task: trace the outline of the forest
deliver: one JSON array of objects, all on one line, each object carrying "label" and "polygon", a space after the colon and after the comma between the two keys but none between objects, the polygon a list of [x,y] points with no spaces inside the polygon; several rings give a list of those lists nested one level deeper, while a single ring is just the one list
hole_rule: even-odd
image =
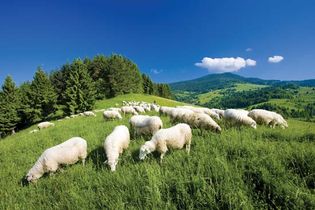
[{"label": "forest", "polygon": [[42,67],[38,67],[32,81],[27,81],[17,86],[11,76],[7,76],[4,81],[0,93],[0,136],[3,137],[16,131],[29,126],[37,122],[54,119],[61,117],[70,115],[93,109],[96,100],[111,98],[119,95],[131,93],[141,93],[160,96],[166,98],[171,98],[170,85],[161,83],[154,83],[149,76],[141,73],[137,65],[129,59],[121,55],[114,54],[107,57],[103,55],[98,55],[93,58],[76,59],[71,63],[66,63],[56,70],[46,73]]}]

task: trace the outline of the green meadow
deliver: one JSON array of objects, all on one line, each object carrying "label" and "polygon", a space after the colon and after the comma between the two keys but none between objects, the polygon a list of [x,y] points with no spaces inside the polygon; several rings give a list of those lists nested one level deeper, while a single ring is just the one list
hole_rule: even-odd
[{"label": "green meadow", "polygon": [[[105,138],[116,126],[121,124],[128,125],[129,115],[124,117],[122,121],[103,121],[102,112],[98,112],[96,117],[81,117],[60,121],[54,121],[56,126],[32,134],[28,132],[34,129],[36,125],[30,127],[0,141],[0,200],[0,209],[315,209],[315,123],[298,121],[294,119],[288,119],[289,127],[286,131],[279,128],[273,129],[263,126],[258,126],[257,130],[244,127],[229,127],[223,122],[219,122],[223,130],[222,134],[215,134],[208,131],[202,133],[194,128],[191,151],[189,155],[184,150],[172,150],[167,153],[162,163],[159,162],[158,155],[154,153],[143,161],[138,160],[139,148],[148,138],[141,137],[132,139],[129,147],[120,158],[116,172],[112,173],[104,163],[106,158],[102,145]],[[44,150],[75,136],[80,136],[88,141],[88,157],[85,167],[79,162],[74,165],[64,167],[52,176],[44,176],[36,183],[27,185],[23,182],[23,178]],[[151,102],[156,101],[159,105],[176,106],[182,103],[158,97],[138,94],[130,94],[97,102],[95,109],[107,108],[120,104],[124,100],[130,100]],[[164,127],[171,127],[170,118],[162,116]],[[150,116],[158,113],[151,112]]]}]

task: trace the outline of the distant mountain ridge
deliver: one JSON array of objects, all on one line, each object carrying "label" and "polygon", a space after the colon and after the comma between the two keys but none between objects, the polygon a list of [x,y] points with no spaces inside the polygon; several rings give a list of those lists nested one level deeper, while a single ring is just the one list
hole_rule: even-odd
[{"label": "distant mountain ridge", "polygon": [[234,74],[230,73],[224,73],[220,74],[210,74],[196,79],[178,82],[170,83],[171,89],[174,91],[179,91],[177,90],[184,91],[201,92],[219,89],[231,87],[237,83],[249,83],[263,85],[279,85],[292,84],[296,85],[303,86],[315,87],[315,79],[296,81],[269,80],[267,80],[256,78],[249,78]]}]

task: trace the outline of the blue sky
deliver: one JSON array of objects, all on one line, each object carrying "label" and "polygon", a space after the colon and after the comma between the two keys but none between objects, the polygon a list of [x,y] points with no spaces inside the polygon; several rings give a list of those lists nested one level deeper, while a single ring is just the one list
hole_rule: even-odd
[{"label": "blue sky", "polygon": [[[130,0],[102,1],[82,0],[72,1],[11,1],[1,2],[0,13],[0,79],[1,83],[9,73],[17,83],[27,80],[31,80],[38,65],[49,71],[55,69],[61,65],[76,58],[91,57],[98,54],[108,55],[115,53],[123,54],[138,64],[141,71],[150,75],[157,82],[168,82],[184,80],[199,77],[209,73],[231,71],[240,75],[268,79],[297,80],[315,78],[315,1],[307,0],[212,0],[207,1],[189,0],[185,1],[159,0]],[[282,56],[283,60],[277,63],[268,63],[268,58],[276,55]],[[257,62],[248,66],[247,58]]]}]

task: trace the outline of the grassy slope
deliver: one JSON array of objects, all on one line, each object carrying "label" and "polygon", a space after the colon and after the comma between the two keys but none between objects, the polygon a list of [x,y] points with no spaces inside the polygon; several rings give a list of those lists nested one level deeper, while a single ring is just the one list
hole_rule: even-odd
[{"label": "grassy slope", "polygon": [[[201,136],[197,130],[193,130],[193,141],[191,154],[187,155],[184,150],[178,151],[170,151],[165,157],[165,162],[161,166],[154,154],[141,163],[137,158],[140,145],[144,143],[144,138],[134,139],[119,161],[116,173],[111,173],[107,167],[102,164],[105,159],[103,150],[101,146],[104,139],[118,123],[128,125],[128,118],[124,118],[121,122],[117,121],[105,122],[99,112],[97,116],[88,118],[83,117],[57,122],[55,127],[33,134],[28,133],[33,127],[7,138],[0,142],[0,162],[1,166],[0,177],[0,209],[98,209],[102,208],[117,209],[159,209],[206,208],[215,209],[219,208],[248,209],[273,207],[294,208],[313,208],[315,204],[314,186],[315,162],[315,124],[289,120],[290,128],[284,131],[279,129],[271,129],[261,126],[256,130],[245,128],[229,128],[221,124],[225,130],[219,135],[207,132]],[[89,157],[85,168],[79,163],[69,167],[53,176],[40,179],[36,184],[22,187],[19,182],[39,156],[46,148],[62,142],[72,136],[81,136],[87,140]],[[150,96],[130,95],[96,103],[98,109],[113,105],[121,100],[142,100],[151,102],[153,100],[165,105],[176,105],[172,101]],[[171,126],[167,117],[161,117],[166,127]]]},{"label": "grassy slope", "polygon": [[222,90],[217,90],[206,93],[205,93],[198,95],[199,100],[201,104],[207,103],[209,101],[215,97],[221,96],[223,95],[225,91],[230,90],[234,90],[237,92],[241,91],[245,91],[254,90],[262,88],[267,87],[266,85],[260,85],[248,83],[237,83],[235,87],[231,88],[227,88]]},{"label": "grassy slope", "polygon": [[[260,104],[267,103],[269,103],[274,104],[279,106],[288,108],[292,109],[303,110],[305,106],[309,103],[314,103],[315,101],[315,89],[311,87],[300,87],[297,93],[293,95],[293,99],[271,99],[267,102],[264,102]],[[260,105],[258,104],[257,104],[253,106]]]}]

